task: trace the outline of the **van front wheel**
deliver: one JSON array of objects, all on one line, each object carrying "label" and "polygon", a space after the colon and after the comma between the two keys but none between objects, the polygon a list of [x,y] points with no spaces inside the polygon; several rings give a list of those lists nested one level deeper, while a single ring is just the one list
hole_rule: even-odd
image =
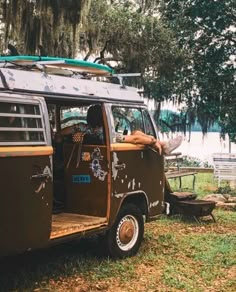
[{"label": "van front wheel", "polygon": [[107,240],[108,250],[110,255],[115,258],[122,258],[130,256],[136,254],[141,244],[143,238],[144,230],[144,222],[142,214],[139,208],[132,204],[128,204],[121,207],[120,211],[114,224],[107,234]]}]

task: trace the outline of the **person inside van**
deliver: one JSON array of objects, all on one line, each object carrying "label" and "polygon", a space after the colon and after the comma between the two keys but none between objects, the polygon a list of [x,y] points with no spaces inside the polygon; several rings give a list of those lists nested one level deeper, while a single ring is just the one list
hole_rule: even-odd
[{"label": "person inside van", "polygon": [[161,154],[168,155],[177,148],[181,145],[183,138],[182,136],[178,136],[165,142],[157,139],[154,136],[148,135],[139,130],[135,130],[129,135],[125,135],[118,133],[116,135],[116,140],[117,142],[126,143],[139,144],[149,146]]},{"label": "person inside van", "polygon": [[86,144],[90,144],[103,145],[104,143],[104,137],[103,118],[102,109],[100,105],[96,104],[90,106],[87,113],[87,127],[86,132],[84,136],[83,143]]},{"label": "person inside van", "polygon": [[67,136],[72,136],[72,140],[73,140],[73,136],[77,133],[83,133],[83,143],[86,144],[103,145],[104,143],[104,137],[103,120],[102,109],[100,105],[98,104],[94,104],[89,107],[87,113],[87,126],[83,123],[79,123],[72,126],[67,127],[61,130],[61,131],[58,136],[57,134],[57,140],[59,137],[59,140],[64,137]]}]

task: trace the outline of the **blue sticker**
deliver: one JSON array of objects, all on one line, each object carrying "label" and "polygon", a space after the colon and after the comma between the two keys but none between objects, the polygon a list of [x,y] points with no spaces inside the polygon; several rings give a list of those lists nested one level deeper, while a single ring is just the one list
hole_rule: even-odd
[{"label": "blue sticker", "polygon": [[72,175],[72,182],[74,183],[78,183],[82,184],[82,183],[84,184],[91,183],[91,176],[89,175]]}]

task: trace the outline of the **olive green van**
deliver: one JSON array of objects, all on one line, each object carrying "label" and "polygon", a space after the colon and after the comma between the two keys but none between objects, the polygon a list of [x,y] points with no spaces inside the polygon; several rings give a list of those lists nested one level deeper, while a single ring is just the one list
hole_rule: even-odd
[{"label": "olive green van", "polygon": [[[140,129],[146,133],[157,137],[157,130],[144,102],[135,89],[118,84],[81,78],[76,78],[15,67],[1,67],[0,72],[0,191],[1,195],[0,214],[0,257],[49,246],[54,244],[88,236],[100,234],[105,236],[108,251],[112,257],[124,257],[134,255],[139,249],[144,233],[144,223],[155,219],[164,211],[164,164],[163,157],[147,147],[125,143],[117,143],[116,133],[127,134],[136,129]],[[73,134],[77,124],[86,126],[88,122],[88,112],[95,104],[101,108],[102,140],[98,141],[86,138],[82,133],[76,141]],[[73,129],[69,135],[60,135],[69,127]]]}]

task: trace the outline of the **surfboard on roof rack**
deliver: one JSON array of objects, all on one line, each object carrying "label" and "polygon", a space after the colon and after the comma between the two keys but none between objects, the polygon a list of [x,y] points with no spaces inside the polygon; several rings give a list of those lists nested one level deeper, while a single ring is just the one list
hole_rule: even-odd
[{"label": "surfboard on roof rack", "polygon": [[29,56],[28,56],[18,55],[20,56],[0,56],[0,67],[24,66],[29,67],[33,69],[44,70],[49,73],[56,74],[61,74],[66,75],[75,72],[87,74],[91,75],[110,76],[113,72],[113,70],[107,66],[87,61],[74,59],[54,57]]}]

